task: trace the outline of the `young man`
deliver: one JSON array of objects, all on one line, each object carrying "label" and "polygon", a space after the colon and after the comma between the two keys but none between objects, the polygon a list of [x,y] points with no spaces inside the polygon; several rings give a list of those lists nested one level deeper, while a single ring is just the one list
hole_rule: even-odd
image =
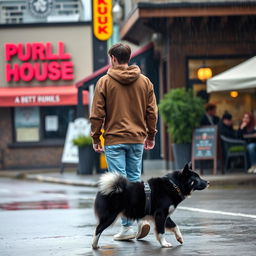
[{"label": "young man", "polygon": [[203,126],[214,125],[218,125],[218,124],[220,120],[218,116],[216,116],[216,108],[217,108],[215,104],[209,103],[205,106],[205,113],[202,118],[201,121],[200,125]]},{"label": "young man", "polygon": [[[95,151],[99,153],[103,152],[103,148],[100,142],[101,129],[104,128],[104,136],[105,142],[104,151],[106,156],[109,172],[118,172],[127,177],[129,181],[134,182],[139,181],[141,176],[141,171],[143,148],[147,150],[153,149],[155,144],[155,140],[157,117],[157,108],[153,85],[147,77],[141,74],[139,67],[135,65],[128,66],[131,54],[131,50],[128,45],[119,43],[111,47],[108,53],[111,59],[112,66],[108,71],[106,75],[99,79],[95,89],[94,97],[90,116],[91,126],[91,135],[93,139],[93,147]],[[133,222],[125,218],[122,218],[122,227],[120,233],[114,236],[114,240],[126,240],[135,238],[139,239],[144,237],[148,234],[150,227],[146,221],[139,222],[137,235],[132,228]]]}]

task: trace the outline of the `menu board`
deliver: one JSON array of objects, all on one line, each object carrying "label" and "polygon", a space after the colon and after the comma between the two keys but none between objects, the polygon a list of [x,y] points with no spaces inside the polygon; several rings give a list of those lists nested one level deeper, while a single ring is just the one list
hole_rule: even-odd
[{"label": "menu board", "polygon": [[214,172],[216,175],[217,161],[217,126],[204,126],[195,129],[193,134],[192,149],[192,162],[194,163],[195,160],[211,160],[211,158],[214,162]]},{"label": "menu board", "polygon": [[204,158],[208,159],[210,158],[214,158],[216,154],[217,131],[216,126],[206,126],[204,127],[197,128],[194,130],[193,141],[193,157],[202,159]]}]

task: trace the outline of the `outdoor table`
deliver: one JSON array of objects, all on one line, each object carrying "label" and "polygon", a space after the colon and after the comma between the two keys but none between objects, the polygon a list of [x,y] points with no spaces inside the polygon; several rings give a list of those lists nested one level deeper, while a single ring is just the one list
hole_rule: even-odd
[{"label": "outdoor table", "polygon": [[253,134],[246,134],[242,136],[247,139],[254,138],[256,139],[256,133],[251,133]]},{"label": "outdoor table", "polygon": [[256,133],[251,133],[253,134],[247,134],[243,135],[243,138],[248,140],[248,143],[256,143]]}]

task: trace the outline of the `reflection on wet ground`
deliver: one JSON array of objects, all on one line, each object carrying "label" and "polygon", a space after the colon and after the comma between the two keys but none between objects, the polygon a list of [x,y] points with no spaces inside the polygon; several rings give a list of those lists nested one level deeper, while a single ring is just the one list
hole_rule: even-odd
[{"label": "reflection on wet ground", "polygon": [[52,209],[66,209],[70,208],[68,202],[64,200],[60,200],[62,201],[48,201],[30,202],[16,202],[0,204],[0,209],[3,210],[29,210],[33,209],[33,210]]},{"label": "reflection on wet ground", "polygon": [[68,209],[85,208],[89,208],[93,207],[93,202],[92,200],[88,201],[89,200],[77,199],[79,200],[74,200],[71,202],[67,200],[55,200],[49,201],[49,200],[26,202],[18,202],[4,203],[0,203],[0,210],[7,210],[11,211],[18,210],[39,210],[60,209]]},{"label": "reflection on wet ground", "polygon": [[53,184],[32,182],[8,179],[0,179],[0,212],[7,211],[32,210],[44,210],[61,209],[65,210],[69,209],[79,209],[83,208],[92,209],[95,197],[97,192],[97,188],[86,187],[80,186],[68,186],[60,184]]},{"label": "reflection on wet ground", "polygon": [[16,211],[17,210],[34,210],[65,209],[71,209],[88,208],[92,208],[94,200],[95,194],[95,190],[87,191],[77,191],[55,190],[45,190],[32,192],[28,193],[28,191],[5,191],[4,196],[9,199],[0,202],[0,210]]},{"label": "reflection on wet ground", "polygon": [[[226,190],[207,190],[193,194],[191,198],[182,203],[183,208],[207,209],[210,212],[190,211],[179,208],[173,213],[172,218],[180,227],[185,243],[180,246],[173,234],[168,232],[165,237],[174,247],[162,249],[155,237],[153,224],[150,232],[144,241],[137,241],[123,242],[113,241],[113,235],[120,231],[119,219],[115,224],[104,231],[99,242],[100,250],[91,250],[91,242],[97,223],[92,206],[97,192],[97,188],[76,187],[53,184],[35,183],[11,180],[0,181],[0,245],[1,251],[0,256],[15,255],[24,256],[29,255],[46,256],[44,255],[67,256],[125,256],[129,255],[166,256],[214,256],[222,256],[227,255],[238,256],[243,255],[254,256],[256,251],[255,236],[256,225],[255,208],[256,195],[255,191],[242,189]],[[218,211],[231,212],[237,215],[218,214]],[[238,213],[246,214],[241,217]]]}]

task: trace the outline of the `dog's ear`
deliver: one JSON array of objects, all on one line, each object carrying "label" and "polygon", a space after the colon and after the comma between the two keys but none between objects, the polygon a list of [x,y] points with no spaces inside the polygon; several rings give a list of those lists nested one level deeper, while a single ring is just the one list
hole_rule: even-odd
[{"label": "dog's ear", "polygon": [[183,169],[182,172],[183,175],[186,175],[190,169],[189,167],[189,163],[187,163]]},{"label": "dog's ear", "polygon": [[193,170],[192,169],[192,165],[191,160],[190,162],[186,164],[182,171],[182,174],[185,175],[189,173],[189,171]]}]

